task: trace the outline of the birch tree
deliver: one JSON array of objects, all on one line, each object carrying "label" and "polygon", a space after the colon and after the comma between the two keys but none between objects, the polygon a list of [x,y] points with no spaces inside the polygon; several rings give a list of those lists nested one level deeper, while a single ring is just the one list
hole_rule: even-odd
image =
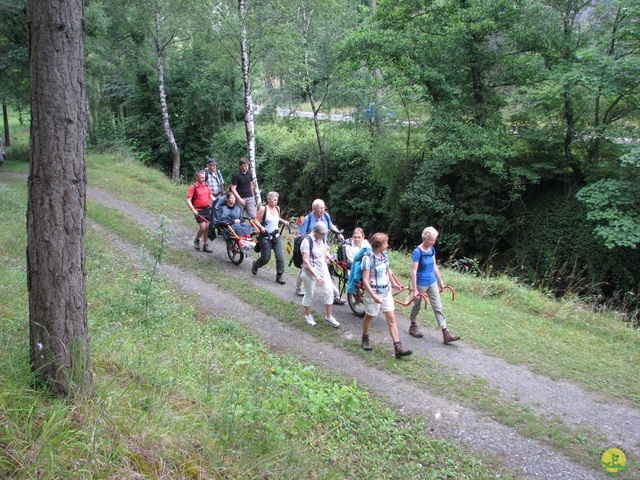
[{"label": "birch tree", "polygon": [[[256,204],[261,205],[261,193],[256,168],[255,127],[251,82],[252,69],[255,61],[251,59],[251,48],[253,43],[248,34],[248,25],[250,17],[245,0],[231,0],[227,1],[215,2],[213,8],[214,17],[213,22],[213,27],[217,32],[219,41],[229,55],[239,66],[243,81],[244,120],[247,143],[247,155],[254,180]],[[268,9],[268,2],[264,5],[257,1],[254,9],[258,10],[266,5]],[[259,34],[260,29],[256,27],[251,30]],[[263,17],[261,21],[268,23],[268,17]]]}]

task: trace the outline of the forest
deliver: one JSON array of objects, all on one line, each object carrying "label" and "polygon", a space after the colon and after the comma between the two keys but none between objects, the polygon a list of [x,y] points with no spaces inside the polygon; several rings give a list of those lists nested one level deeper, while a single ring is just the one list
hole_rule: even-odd
[{"label": "forest", "polygon": [[[559,295],[578,295],[628,310],[637,323],[640,253],[640,0],[135,0],[88,0],[84,1],[87,141],[92,151],[126,151],[186,186],[208,155],[215,155],[228,182],[241,156],[250,158],[262,197],[270,190],[279,191],[281,204],[289,216],[307,213],[314,198],[324,198],[335,222],[349,233],[357,225],[369,233],[386,230],[396,248],[413,247],[425,226],[433,225],[440,231],[439,254],[450,266],[482,276],[505,271],[527,283]],[[3,138],[10,137],[6,121],[7,107],[18,112],[23,122],[29,122],[29,41],[25,0],[3,0],[0,4],[0,96],[5,114]],[[340,121],[327,120],[329,114],[341,114]],[[298,111],[310,112],[310,118],[295,116]]]}]

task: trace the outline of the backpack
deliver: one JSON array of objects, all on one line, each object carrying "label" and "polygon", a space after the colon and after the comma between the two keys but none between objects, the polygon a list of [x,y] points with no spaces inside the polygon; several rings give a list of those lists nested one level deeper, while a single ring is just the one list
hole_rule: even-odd
[{"label": "backpack", "polygon": [[308,239],[309,243],[310,250],[310,254],[312,254],[313,242],[311,236],[307,234],[303,234],[295,238],[294,242],[293,253],[291,261],[297,268],[301,268],[303,263],[302,256],[302,252],[300,251],[301,243],[306,239]]},{"label": "backpack", "polygon": [[197,184],[196,183],[192,183],[194,184],[190,185],[194,187],[193,194],[191,198],[192,204],[194,203],[198,196],[197,188]]},{"label": "backpack", "polygon": [[347,292],[352,294],[356,292],[356,284],[361,283],[362,281],[362,260],[365,255],[369,255],[373,252],[369,247],[364,247],[356,253],[352,264],[350,268],[347,288]]},{"label": "backpack", "polygon": [[351,238],[347,239],[343,243],[338,246],[337,255],[337,259],[338,261],[342,261],[346,263],[348,263],[348,258],[346,252],[346,247],[348,246],[352,246],[353,242]]}]

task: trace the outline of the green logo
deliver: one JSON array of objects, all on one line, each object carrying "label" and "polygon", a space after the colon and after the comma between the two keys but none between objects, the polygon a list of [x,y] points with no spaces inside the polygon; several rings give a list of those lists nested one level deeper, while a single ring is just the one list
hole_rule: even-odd
[{"label": "green logo", "polygon": [[621,450],[617,448],[610,448],[604,452],[601,458],[601,462],[606,474],[612,477],[618,475],[636,463],[634,462],[627,464],[626,454]]}]

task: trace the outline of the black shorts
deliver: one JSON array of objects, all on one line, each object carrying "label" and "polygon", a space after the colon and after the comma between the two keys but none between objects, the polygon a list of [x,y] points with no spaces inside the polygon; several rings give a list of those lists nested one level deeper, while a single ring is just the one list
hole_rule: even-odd
[{"label": "black shorts", "polygon": [[198,224],[202,223],[206,221],[208,222],[210,221],[211,211],[211,207],[207,207],[207,208],[199,210],[198,211],[198,215],[196,216],[196,220]]}]

